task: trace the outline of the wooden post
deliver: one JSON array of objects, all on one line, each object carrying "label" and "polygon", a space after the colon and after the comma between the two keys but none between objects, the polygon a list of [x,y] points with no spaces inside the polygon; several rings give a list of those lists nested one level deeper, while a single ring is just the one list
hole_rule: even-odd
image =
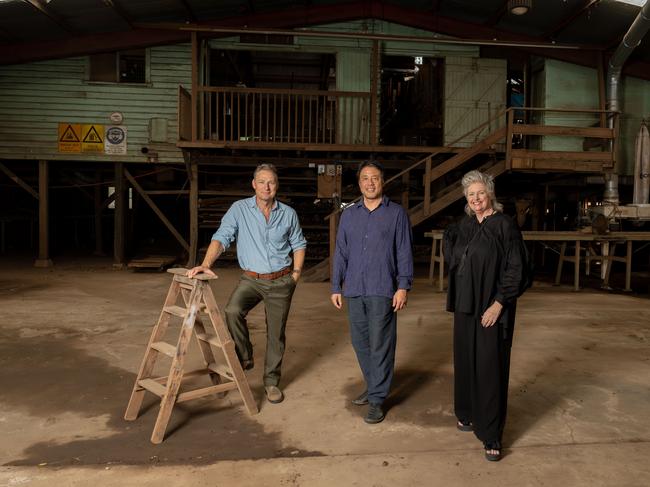
[{"label": "wooden post", "polygon": [[424,215],[428,217],[430,213],[431,197],[431,165],[432,159],[430,155],[426,160],[425,166],[424,185]]},{"label": "wooden post", "polygon": [[199,57],[198,55],[199,49],[197,32],[191,32],[191,65],[192,81],[191,126],[192,142],[197,142],[197,103],[199,102],[198,87],[198,61]]},{"label": "wooden post", "polygon": [[512,148],[512,137],[513,133],[514,113],[514,108],[509,108],[507,114],[507,120],[506,143],[506,170],[510,170],[512,167],[512,154],[511,156]]},{"label": "wooden post", "polygon": [[371,105],[370,112],[371,116],[370,139],[370,144],[377,145],[379,140],[378,127],[378,86],[380,82],[380,64],[379,60],[380,52],[379,41],[374,39],[372,48],[371,81]]},{"label": "wooden post", "polygon": [[124,179],[124,164],[120,162],[115,162],[115,199],[114,222],[114,262],[113,266],[117,268],[125,268],[125,220],[127,200],[125,196],[126,187]]},{"label": "wooden post", "polygon": [[603,53],[597,53],[597,67],[599,102],[599,109],[604,111],[600,113],[600,127],[607,127],[607,113],[605,113],[606,107],[606,98],[605,73],[604,66]]},{"label": "wooden post", "polygon": [[403,208],[407,210],[409,209],[410,177],[410,172],[407,172],[402,175],[402,188],[401,203]]},{"label": "wooden post", "polygon": [[330,279],[333,274],[333,270],[335,253],[336,245],[336,239],[338,224],[340,215],[341,214],[337,212],[330,217],[329,222],[329,257]]},{"label": "wooden post", "polygon": [[99,256],[104,256],[103,243],[102,211],[103,207],[102,190],[103,186],[100,185],[102,172],[98,169],[95,173],[96,175],[95,179],[97,184],[94,187],[94,215],[95,237],[95,248],[94,255]]},{"label": "wooden post", "polygon": [[50,267],[54,264],[49,257],[49,230],[48,226],[49,210],[48,163],[46,160],[39,160],[38,164],[39,170],[39,247],[38,258],[33,265],[36,267]]},{"label": "wooden post", "polygon": [[198,163],[191,161],[188,165],[189,172],[190,190],[189,200],[190,220],[189,253],[189,258],[187,266],[190,268],[196,266],[198,246]]}]

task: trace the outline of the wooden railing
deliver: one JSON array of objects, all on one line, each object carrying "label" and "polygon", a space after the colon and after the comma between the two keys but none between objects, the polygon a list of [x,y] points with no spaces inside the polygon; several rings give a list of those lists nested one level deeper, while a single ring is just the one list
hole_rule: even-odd
[{"label": "wooden railing", "polygon": [[238,145],[263,144],[271,148],[283,148],[295,144],[331,145],[336,144],[371,144],[371,93],[354,92],[226,87],[197,87],[198,101],[196,109],[197,138],[193,142],[211,142]]},{"label": "wooden railing", "polygon": [[[495,177],[511,169],[555,171],[576,171],[599,172],[614,166],[616,159],[618,128],[618,113],[598,110],[549,109],[532,108],[508,108],[451,142],[449,147],[440,148],[383,182],[385,188],[395,181],[403,180],[414,170],[424,170],[423,182],[424,198],[422,202],[412,207],[407,206],[412,225],[417,225],[464,196],[460,180],[449,186],[439,195],[431,195],[432,183],[468,162],[478,154],[490,151],[496,155],[492,160],[482,165],[479,169]],[[534,137],[545,137],[549,136],[600,140],[599,144],[581,142],[583,150],[556,151],[528,149],[536,143],[544,149],[543,140],[530,140]],[[586,126],[572,125],[544,125],[545,117],[526,117],[537,123],[531,124],[515,123],[515,114],[520,110],[540,114],[544,112],[561,113],[574,123],[578,122]],[[434,166],[434,157],[444,152],[453,152],[453,145],[474,134],[483,132],[485,128],[502,125],[468,148],[461,151]],[[343,209],[337,208],[325,218],[329,220],[330,238],[330,256],[333,255],[339,217]],[[613,128],[604,127],[606,117],[613,117]],[[498,121],[505,117],[505,126]],[[497,154],[498,149],[505,152]],[[580,113],[584,117],[575,117]]]}]

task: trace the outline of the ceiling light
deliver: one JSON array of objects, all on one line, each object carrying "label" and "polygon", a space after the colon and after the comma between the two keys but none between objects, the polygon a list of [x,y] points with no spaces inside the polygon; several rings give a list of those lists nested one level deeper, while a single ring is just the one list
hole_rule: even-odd
[{"label": "ceiling light", "polygon": [[532,6],[532,0],[508,0],[508,9],[512,14],[517,15],[523,15],[527,13]]}]

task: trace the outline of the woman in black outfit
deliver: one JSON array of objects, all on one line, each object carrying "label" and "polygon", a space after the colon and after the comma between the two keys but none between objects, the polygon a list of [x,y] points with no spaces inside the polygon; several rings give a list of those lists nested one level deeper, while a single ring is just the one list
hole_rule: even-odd
[{"label": "woman in black outfit", "polygon": [[449,268],[447,310],[454,312],[454,341],[455,409],[458,430],[473,432],[484,445],[486,458],[493,462],[501,459],[501,440],[506,417],[510,356],[515,319],[516,299],[520,295],[526,280],[526,253],[521,234],[512,219],[502,213],[502,205],[496,201],[492,176],[476,171],[470,171],[461,180],[467,202],[466,209],[467,216],[458,224],[445,232],[445,255]]}]

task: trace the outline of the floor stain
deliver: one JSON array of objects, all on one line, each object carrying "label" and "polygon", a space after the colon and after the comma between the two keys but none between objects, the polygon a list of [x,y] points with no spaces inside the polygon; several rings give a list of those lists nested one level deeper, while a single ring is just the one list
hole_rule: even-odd
[{"label": "floor stain", "polygon": [[[77,330],[59,330],[60,334],[23,338],[15,331],[3,331],[0,335],[0,381],[3,385],[3,393],[0,401],[5,407],[25,411],[34,416],[46,418],[46,422],[56,422],[58,415],[69,412],[92,418],[104,415],[110,416],[106,427],[116,432],[111,436],[104,438],[81,438],[66,442],[46,441],[36,443],[27,448],[20,458],[5,459],[4,466],[47,464],[51,466],[102,464],[205,464],[220,460],[258,459],[264,458],[320,456],[321,452],[301,450],[284,444],[278,433],[268,433],[239,403],[233,407],[228,401],[207,398],[175,406],[167,431],[166,440],[158,446],[149,442],[158,410],[158,399],[147,394],[139,418],[132,422],[124,421],[123,416],[135,375],[112,365],[103,359],[91,356],[76,346],[78,335]],[[262,391],[253,391],[258,398]]]}]

